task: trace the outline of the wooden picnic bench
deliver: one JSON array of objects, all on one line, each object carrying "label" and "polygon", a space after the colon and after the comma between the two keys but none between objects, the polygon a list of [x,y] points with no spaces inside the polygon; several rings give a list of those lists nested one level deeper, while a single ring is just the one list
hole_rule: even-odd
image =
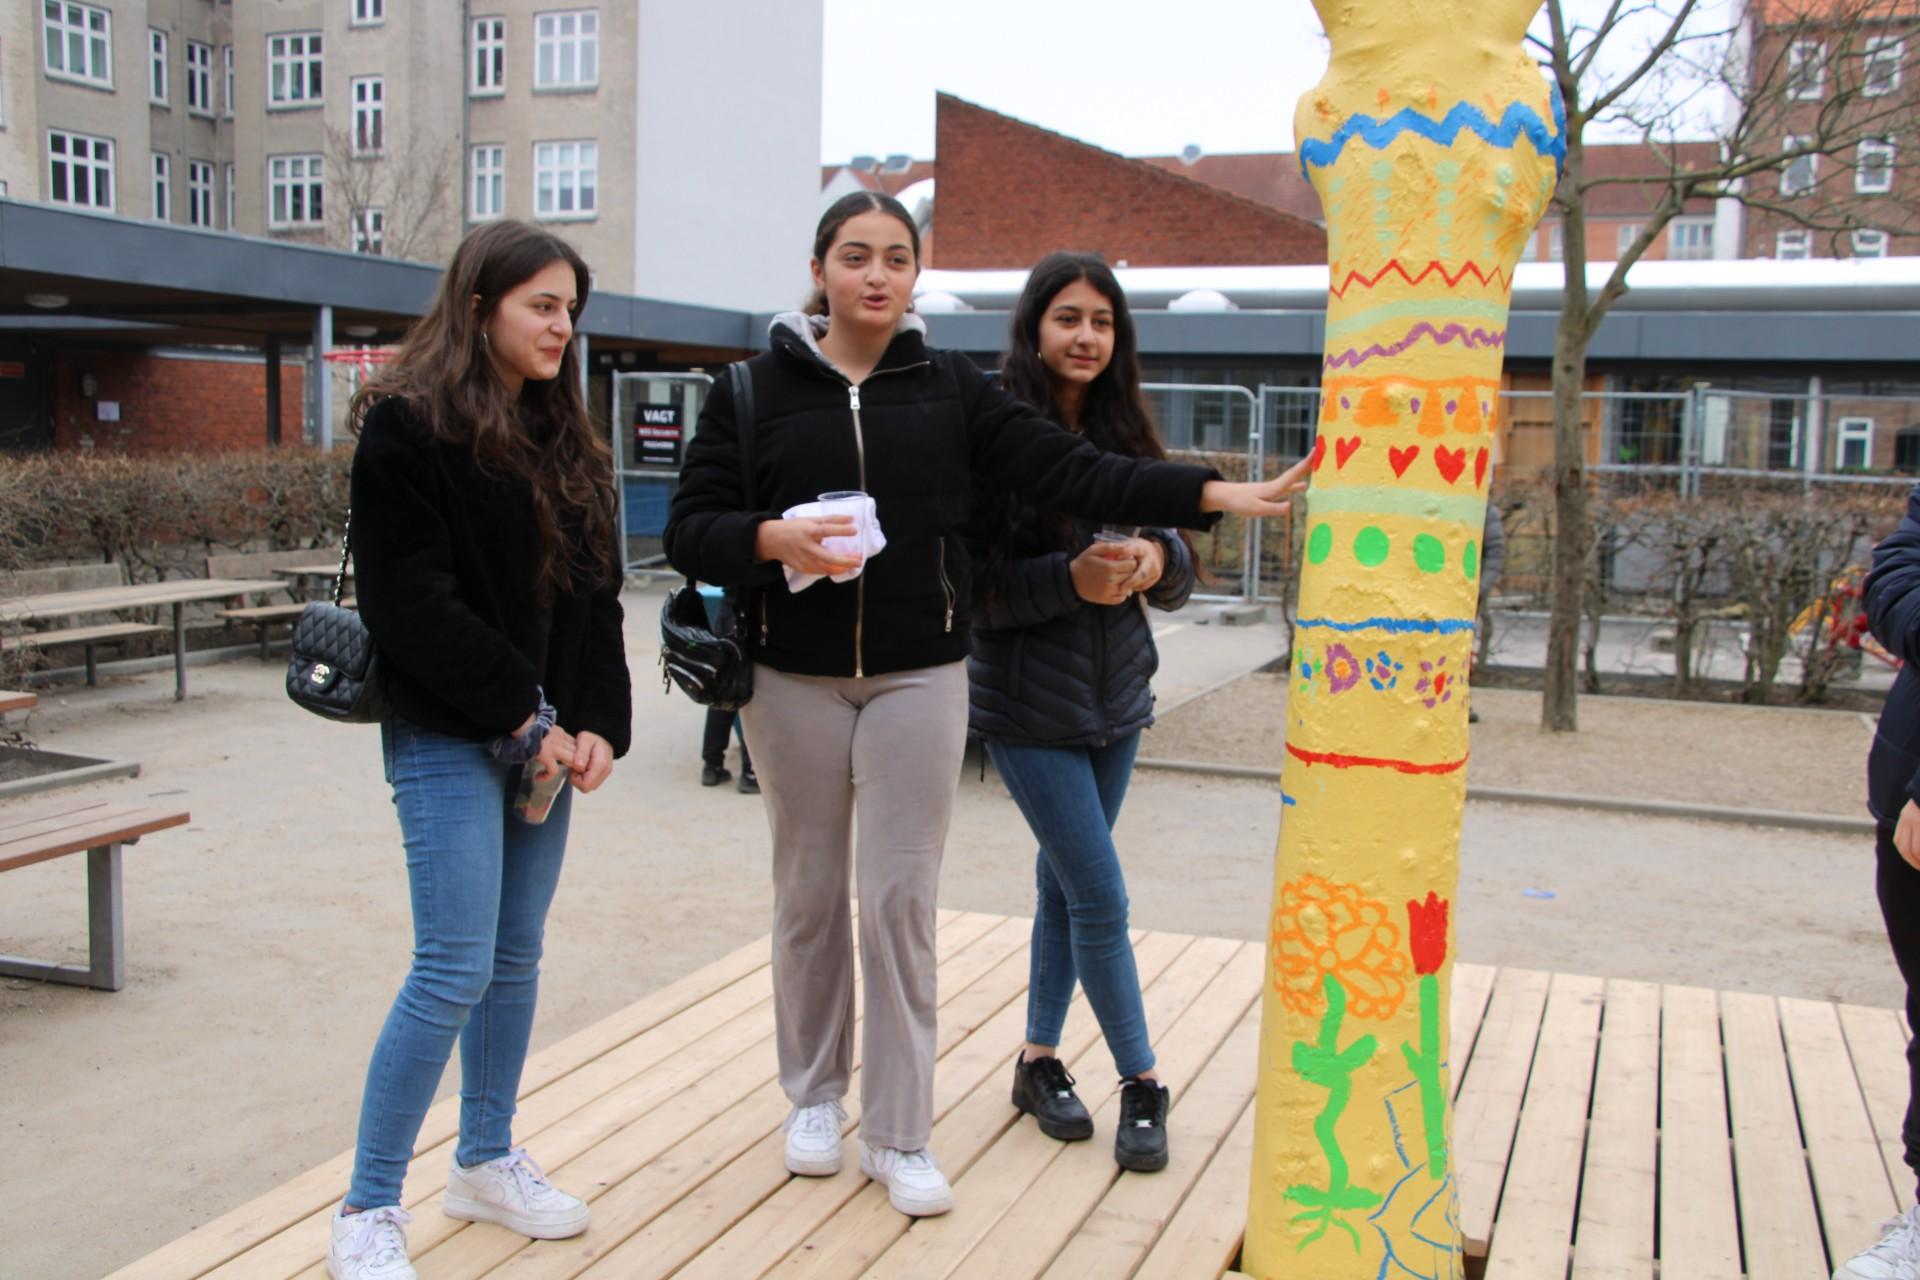
[{"label": "wooden picnic bench", "polygon": [[0,873],[84,851],[88,859],[89,966],[85,968],[0,955],[0,975],[118,991],[124,984],[122,885],[122,849],[147,833],[188,823],[189,812],[122,804],[97,798],[75,798],[49,804],[0,811]]},{"label": "wooden picnic bench", "polygon": [[37,706],[38,696],[30,692],[0,689],[0,715],[13,711],[28,710]]},{"label": "wooden picnic bench", "polygon": [[[208,577],[248,577],[272,573],[286,580],[280,585],[295,598],[290,602],[225,608],[216,615],[226,622],[253,625],[256,630],[260,656],[265,661],[270,655],[270,632],[275,624],[295,621],[306,606],[307,596],[301,585],[310,578],[332,579],[340,567],[337,555],[330,561],[317,560],[324,551],[309,549],[274,552],[237,553],[207,557]],[[342,600],[343,605],[351,608],[355,602],[350,597]]]}]

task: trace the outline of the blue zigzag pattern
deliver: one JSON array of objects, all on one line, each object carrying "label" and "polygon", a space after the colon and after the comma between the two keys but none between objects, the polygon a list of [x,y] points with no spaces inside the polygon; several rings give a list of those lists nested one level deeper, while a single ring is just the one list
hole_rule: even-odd
[{"label": "blue zigzag pattern", "polygon": [[1552,127],[1525,103],[1510,103],[1497,126],[1477,107],[1467,102],[1457,103],[1439,122],[1409,107],[1382,121],[1362,113],[1347,120],[1328,140],[1308,139],[1299,149],[1303,174],[1313,167],[1327,167],[1335,162],[1355,136],[1376,150],[1382,149],[1403,133],[1412,132],[1443,145],[1451,145],[1462,129],[1470,129],[1494,147],[1512,148],[1524,133],[1539,153],[1554,157],[1557,171],[1565,166],[1565,108],[1556,84],[1551,87]]}]

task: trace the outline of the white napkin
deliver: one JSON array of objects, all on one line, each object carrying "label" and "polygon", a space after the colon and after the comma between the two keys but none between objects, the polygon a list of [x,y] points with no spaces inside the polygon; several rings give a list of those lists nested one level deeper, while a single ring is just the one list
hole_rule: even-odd
[{"label": "white napkin", "polygon": [[[853,536],[823,538],[821,545],[829,551],[844,556],[862,555],[862,562],[852,569],[831,576],[835,583],[844,583],[859,577],[867,560],[883,551],[888,543],[878,523],[874,498],[865,498],[864,538]],[[822,575],[802,573],[790,567],[783,566],[790,593],[797,593],[819,581]],[[828,514],[823,504],[817,501],[796,505],[783,512],[783,518],[819,518]]]}]

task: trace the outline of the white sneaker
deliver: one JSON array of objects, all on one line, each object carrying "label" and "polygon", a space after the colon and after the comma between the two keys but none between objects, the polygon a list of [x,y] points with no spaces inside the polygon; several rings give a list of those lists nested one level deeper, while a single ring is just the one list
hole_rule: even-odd
[{"label": "white sneaker", "polygon": [[951,1187],[928,1150],[902,1151],[894,1148],[869,1146],[862,1142],[861,1170],[872,1180],[887,1187],[890,1201],[896,1210],[913,1217],[925,1217],[948,1213],[955,1205]]},{"label": "white sneaker", "polygon": [[591,1210],[584,1201],[552,1186],[524,1148],[514,1148],[509,1155],[468,1169],[452,1160],[443,1205],[446,1215],[467,1221],[496,1223],[533,1239],[564,1239],[580,1234],[587,1226]]},{"label": "white sneaker", "polygon": [[412,1216],[395,1204],[351,1214],[336,1214],[331,1220],[331,1234],[326,1256],[327,1274],[335,1280],[416,1280],[417,1274],[409,1260],[404,1228]]},{"label": "white sneaker", "polygon": [[1881,1224],[1882,1234],[1877,1242],[1836,1269],[1833,1280],[1920,1280],[1920,1204],[1900,1217]]},{"label": "white sneaker", "polygon": [[802,1107],[796,1105],[782,1127],[786,1131],[785,1166],[794,1174],[813,1177],[827,1177],[838,1173],[842,1165],[842,1126],[848,1115],[838,1101],[829,1101]]}]

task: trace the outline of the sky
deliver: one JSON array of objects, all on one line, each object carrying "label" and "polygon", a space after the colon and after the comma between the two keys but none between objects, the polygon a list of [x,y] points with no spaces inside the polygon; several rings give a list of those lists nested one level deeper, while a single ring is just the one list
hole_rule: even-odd
[{"label": "sky", "polygon": [[[1326,42],[1309,0],[853,0],[825,0],[822,155],[825,163],[904,152],[925,160],[934,154],[935,93],[943,90],[997,111],[1126,155],[1173,154],[1192,143],[1209,153],[1291,150],[1294,104],[1325,72]],[[1625,31],[1614,44],[1622,61],[1645,43]],[[1600,0],[1565,0],[1569,13],[1605,9]]]}]

